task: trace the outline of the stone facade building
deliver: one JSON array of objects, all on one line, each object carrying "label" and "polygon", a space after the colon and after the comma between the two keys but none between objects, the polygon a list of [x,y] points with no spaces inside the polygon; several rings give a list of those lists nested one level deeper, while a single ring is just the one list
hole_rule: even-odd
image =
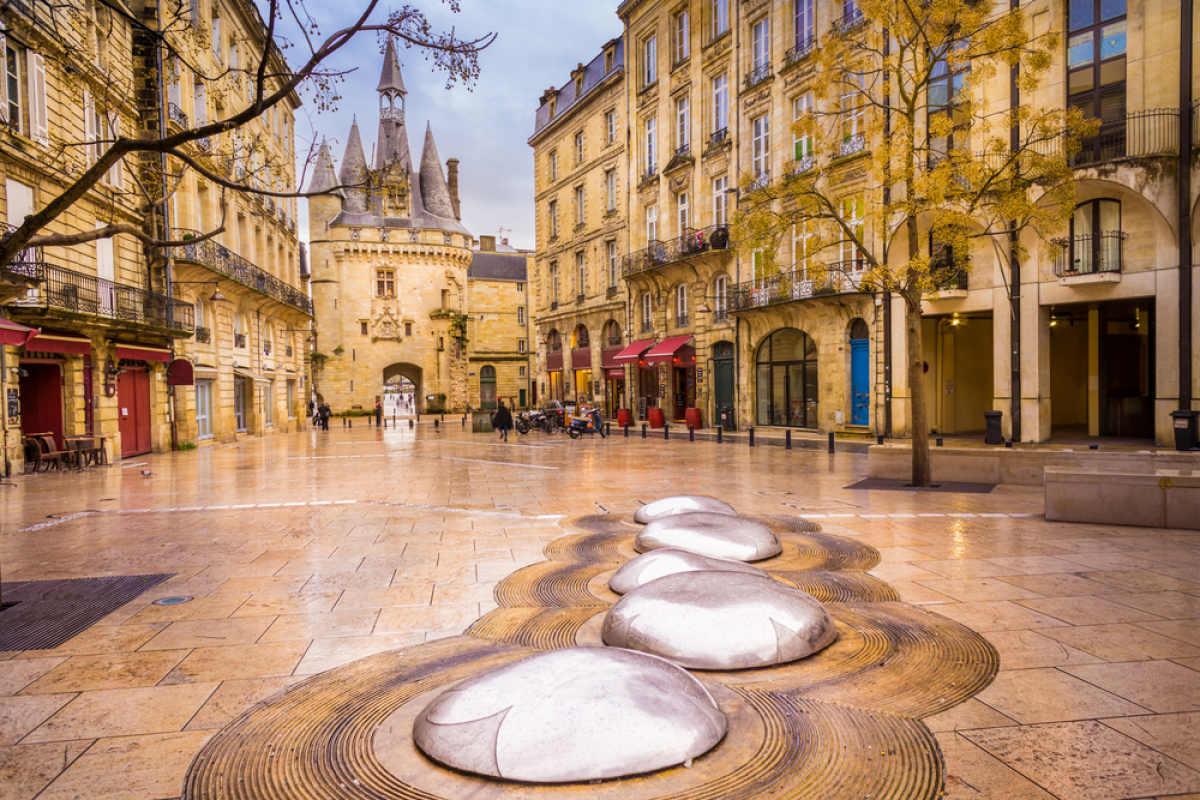
[{"label": "stone facade building", "polygon": [[[179,441],[202,441],[205,435],[197,417],[193,382],[205,367],[220,385],[206,411],[210,437],[235,437],[232,370],[237,368],[229,322],[236,313],[195,302],[219,290],[240,306],[247,326],[273,320],[277,330],[302,327],[308,313],[297,288],[295,227],[277,212],[250,227],[247,219],[262,217],[263,201],[231,198],[221,264],[171,258],[186,255],[148,248],[124,235],[69,247],[31,248],[0,269],[0,301],[4,317],[42,331],[28,342],[6,335],[0,372],[6,461],[20,468],[24,434],[49,433],[59,448],[71,437],[95,437],[113,459],[169,449]],[[10,230],[53,199],[103,152],[104,141],[145,130],[155,136],[187,126],[189,114],[223,114],[218,98],[233,104],[247,93],[245,77],[232,70],[219,86],[181,69],[154,40],[155,27],[201,72],[230,63],[237,48],[260,48],[266,28],[252,4],[235,0],[200,0],[171,12],[151,3],[133,3],[119,10],[106,3],[80,0],[64,4],[13,3],[0,11],[0,41],[6,60],[0,143],[4,214]],[[162,168],[158,158],[128,156],[46,229],[46,233],[73,234],[118,222],[142,227],[151,235],[167,240],[177,227],[215,228],[220,218],[214,197],[193,175],[186,177],[168,213],[150,230],[136,184],[146,168]],[[271,129],[281,186],[294,171],[290,155],[291,115],[298,101],[292,98],[251,130],[190,148],[199,157],[234,156],[233,142]],[[258,419],[247,432],[286,428],[285,381],[302,381],[303,350],[295,347],[292,355],[240,365],[279,385],[274,426],[269,407],[260,401]],[[273,282],[293,292],[295,317],[281,316],[261,298],[263,284]],[[226,249],[250,240],[237,236],[233,220],[259,238],[260,246],[233,270]],[[180,164],[167,162],[167,174],[179,174]],[[185,281],[207,281],[199,291]],[[129,24],[133,16],[146,28]]]},{"label": "stone facade building", "polygon": [[[357,121],[353,125],[340,169],[336,171],[329,148],[323,144],[308,192],[330,191],[327,195],[309,199],[311,284],[315,307],[318,344],[313,370],[317,396],[337,412],[372,408],[387,384],[405,380],[415,388],[416,412],[444,411],[458,413],[485,403],[480,371],[497,380],[485,392],[518,393],[507,365],[519,361],[517,311],[525,284],[522,256],[518,268],[490,263],[513,260],[473,251],[474,239],[462,224],[458,194],[458,160],[450,159],[443,170],[431,127],[427,127],[419,167],[413,165],[405,116],[405,88],[394,46],[388,42],[379,86],[380,116],[374,164],[367,163]],[[472,269],[480,278],[480,310],[472,309]],[[505,322],[494,325],[502,312]]]},{"label": "stone facade building", "polygon": [[[873,292],[855,277],[866,267],[854,248],[836,247],[812,254],[802,225],[774,255],[781,268],[766,270],[755,256],[738,258],[718,247],[715,229],[737,205],[739,182],[783,181],[821,159],[836,159],[847,197],[875,192],[856,160],[868,157],[872,145],[849,118],[837,153],[818,153],[791,126],[813,106],[813,57],[825,36],[869,24],[855,0],[690,1],[628,0],[620,5],[626,66],[623,184],[629,246],[621,262],[627,338],[644,333],[646,385],[630,376],[618,405],[638,415],[652,407],[655,380],[659,402],[698,408],[706,423],[726,404],[733,406],[738,424],[906,436],[911,429],[902,300]],[[1005,74],[983,90],[991,109],[1002,112],[1012,104],[1082,108],[1102,121],[1100,133],[1075,158],[1078,206],[1068,230],[1048,243],[1029,235],[1027,263],[1012,264],[1003,247],[979,246],[970,253],[970,266],[925,302],[923,330],[927,426],[938,433],[961,434],[982,430],[984,410],[1002,411],[1004,436],[1030,443],[1083,435],[1173,442],[1172,410],[1195,409],[1200,385],[1192,334],[1200,303],[1191,275],[1196,221],[1194,85],[1192,10],[1162,0],[1052,0],[1030,5],[1030,25],[1067,32],[1048,80],[1032,96],[1016,97]],[[544,178],[547,120],[555,118],[560,92],[543,94],[535,126],[538,238],[533,285],[544,286],[563,250],[550,224],[552,201],[565,206]],[[586,128],[604,114],[599,106],[567,108],[562,130]],[[535,326],[563,331],[563,324],[539,307]],[[694,396],[691,391],[687,346],[695,349]],[[808,271],[820,263],[820,274],[840,277],[813,281]],[[539,339],[539,364],[552,353]],[[663,409],[665,420],[686,416]]]},{"label": "stone facade building", "polygon": [[503,240],[498,243],[495,237],[481,235],[478,249],[474,253],[468,273],[471,303],[471,314],[468,330],[470,402],[472,408],[494,409],[499,399],[511,408],[523,408],[531,405],[530,383],[531,353],[528,345],[531,331],[528,301],[528,251],[516,251]]}]

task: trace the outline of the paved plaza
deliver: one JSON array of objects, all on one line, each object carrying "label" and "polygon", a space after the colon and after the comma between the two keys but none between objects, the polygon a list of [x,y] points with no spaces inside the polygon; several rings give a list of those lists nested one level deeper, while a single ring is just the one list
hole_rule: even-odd
[{"label": "paved plaza", "polygon": [[[14,478],[0,486],[3,579],[6,587],[25,582],[116,576],[169,576],[57,647],[0,653],[0,798],[51,800],[82,797],[157,800],[180,797],[189,765],[218,731],[271,695],[355,660],[454,637],[497,607],[496,585],[522,567],[542,562],[546,546],[568,534],[566,521],[588,515],[629,516],[642,503],[680,493],[712,495],[748,514],[809,520],[827,533],[878,550],[880,561],[869,573],[891,585],[904,601],[966,626],[986,638],[999,654],[999,672],[987,688],[948,711],[924,718],[944,755],[947,797],[1094,800],[1200,797],[1200,533],[1046,522],[1041,488],[1001,485],[987,493],[922,493],[846,489],[867,476],[867,455],[660,438],[511,436],[506,445],[454,422],[382,431],[363,426],[273,436],[189,452],[147,456],[112,467]],[[154,600],[183,596],[189,602],[158,606]]]}]

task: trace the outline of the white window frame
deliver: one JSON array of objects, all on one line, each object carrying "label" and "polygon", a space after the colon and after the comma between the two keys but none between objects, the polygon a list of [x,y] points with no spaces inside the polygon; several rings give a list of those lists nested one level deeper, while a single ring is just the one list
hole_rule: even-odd
[{"label": "white window frame", "polygon": [[729,177],[726,175],[713,179],[712,183],[713,205],[713,225],[726,225],[728,221],[728,189]]},{"label": "white window frame", "polygon": [[548,204],[547,211],[549,234],[550,238],[554,238],[558,236],[558,227],[557,200],[551,200]]},{"label": "white window frame", "polygon": [[582,164],[585,159],[585,142],[584,133],[581,131],[575,134],[575,139],[574,139],[576,154],[576,164]]},{"label": "white window frame", "polygon": [[686,151],[690,146],[690,98],[686,96],[677,99],[675,112],[676,120],[676,133],[677,149],[680,151]]},{"label": "white window frame", "polygon": [[814,41],[815,31],[815,0],[793,0],[793,16],[795,39],[794,43],[798,54],[802,51],[806,44]]},{"label": "white window frame", "polygon": [[657,117],[649,117],[645,122],[645,138],[646,162],[645,177],[653,176],[657,171],[658,167],[658,154],[657,121]]},{"label": "white window frame", "polygon": [[223,50],[223,44],[221,26],[221,17],[217,14],[211,15],[211,42],[213,54],[218,62],[224,63]]},{"label": "white window frame", "polygon": [[[798,162],[813,158],[814,152],[814,137],[810,134],[799,136],[793,134],[793,159]],[[800,121],[806,115],[812,113],[813,107],[813,94],[809,92],[792,99],[793,123]]]},{"label": "white window frame", "polygon": [[729,124],[729,96],[728,75],[723,73],[712,80],[713,96],[713,132],[716,133],[727,129]]},{"label": "white window frame", "polygon": [[616,137],[616,112],[614,111],[607,112],[605,117],[606,127],[606,144],[614,144]]},{"label": "white window frame", "polygon": [[586,295],[586,268],[585,255],[581,250],[575,254],[576,262],[576,281],[577,295]]},{"label": "white window frame", "polygon": [[713,286],[714,308],[715,316],[718,320],[723,319],[727,316],[728,304],[728,287],[729,281],[728,277],[724,275],[720,275],[716,279]]},{"label": "white window frame", "polygon": [[576,219],[576,225],[580,226],[585,224],[586,220],[585,192],[584,187],[580,186],[575,189]]},{"label": "white window frame", "polygon": [[770,175],[770,131],[769,114],[764,114],[751,121],[752,141],[751,168],[756,180]]},{"label": "white window frame", "polygon": [[550,180],[553,181],[558,179],[558,161],[557,150],[552,150],[548,156],[548,168]]},{"label": "white window frame", "polygon": [[619,281],[618,266],[618,258],[617,243],[609,240],[606,244],[606,259],[608,267],[608,286],[615,287]]},{"label": "white window frame", "polygon": [[523,306],[517,306],[517,324],[525,324],[525,310]]},{"label": "white window frame", "polygon": [[557,301],[559,297],[559,267],[557,261],[550,264],[550,281],[551,301]]},{"label": "white window frame", "polygon": [[647,330],[651,329],[653,324],[652,309],[652,300],[651,296],[648,292],[642,294],[642,326],[643,330]]},{"label": "white window frame", "polygon": [[809,221],[806,219],[792,226],[792,246],[793,270],[801,280],[809,280],[809,271],[812,265],[811,239],[814,235]]},{"label": "white window frame", "polygon": [[681,327],[687,324],[689,316],[688,289],[687,284],[679,284],[676,288],[676,310],[675,308],[677,326]]},{"label": "white window frame", "polygon": [[770,62],[771,41],[770,34],[770,16],[765,16],[752,26],[752,69],[757,70],[762,69],[768,66]]},{"label": "white window frame", "polygon": [[713,28],[713,38],[720,36],[729,30],[729,15],[728,0],[712,0]]},{"label": "white window frame", "polygon": [[657,81],[657,36],[653,35],[642,41],[642,46],[643,68],[643,87],[649,86]]},{"label": "white window frame", "polygon": [[606,210],[609,212],[615,212],[617,207],[617,173],[614,168],[606,173]]},{"label": "white window frame", "polygon": [[651,205],[646,208],[646,222],[647,242],[657,241],[658,237],[658,205]]},{"label": "white window frame", "polygon": [[689,196],[687,192],[681,192],[677,197],[677,207],[678,235],[683,236],[689,228],[690,218]]},{"label": "white window frame", "polygon": [[688,11],[684,9],[675,15],[673,21],[675,41],[675,64],[679,64],[690,58],[690,16]]},{"label": "white window frame", "polygon": [[[862,194],[844,196],[840,203],[840,212],[843,220],[849,228],[856,230],[860,239],[865,238],[865,199]],[[843,239],[839,245],[840,262],[856,262],[855,272],[863,268],[862,253],[850,239]]]}]

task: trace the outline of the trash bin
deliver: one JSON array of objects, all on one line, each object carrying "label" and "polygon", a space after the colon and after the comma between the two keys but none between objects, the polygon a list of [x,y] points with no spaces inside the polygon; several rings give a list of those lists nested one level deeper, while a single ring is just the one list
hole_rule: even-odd
[{"label": "trash bin", "polygon": [[985,443],[988,445],[1002,445],[1004,442],[1001,427],[1003,412],[992,410],[984,412],[986,426]]},{"label": "trash bin", "polygon": [[731,432],[736,430],[736,420],[735,411],[732,406],[722,406],[718,411],[718,420],[723,430]]},{"label": "trash bin", "polygon": [[1190,451],[1200,447],[1200,432],[1197,420],[1200,412],[1187,410],[1172,412],[1173,426],[1175,438],[1175,450],[1180,451]]}]

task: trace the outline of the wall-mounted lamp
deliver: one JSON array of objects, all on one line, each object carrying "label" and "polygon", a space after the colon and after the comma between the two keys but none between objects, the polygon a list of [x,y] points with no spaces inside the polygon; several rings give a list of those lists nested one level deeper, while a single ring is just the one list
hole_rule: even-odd
[{"label": "wall-mounted lamp", "polygon": [[310,334],[305,340],[306,343],[311,344],[317,343],[316,332],[310,329],[282,329],[281,332],[302,332]]},{"label": "wall-mounted lamp", "polygon": [[228,300],[219,291],[219,281],[215,280],[209,281],[196,281],[192,282],[182,281],[172,281],[172,285],[213,285],[218,287],[209,299],[209,302],[225,302]]}]

